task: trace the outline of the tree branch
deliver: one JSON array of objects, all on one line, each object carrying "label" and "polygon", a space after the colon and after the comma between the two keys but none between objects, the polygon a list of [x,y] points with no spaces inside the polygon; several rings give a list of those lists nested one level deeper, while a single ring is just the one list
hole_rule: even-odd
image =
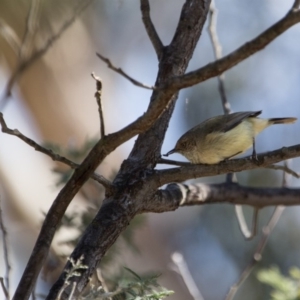
[{"label": "tree branch", "polygon": [[255,53],[261,50],[284,32],[294,25],[300,22],[300,9],[291,9],[284,18],[279,21],[270,27],[268,29],[258,36],[231,53],[216,61],[208,64],[201,68],[191,72],[184,75],[175,77],[169,80],[166,84],[167,87],[174,88],[178,90],[195,85],[208,79],[219,75],[236,65]]},{"label": "tree branch", "polygon": [[171,182],[181,182],[189,179],[209,176],[213,176],[222,174],[238,172],[260,168],[267,167],[275,163],[291,158],[300,157],[300,144],[296,145],[275,150],[271,152],[259,154],[257,157],[258,161],[253,161],[250,156],[245,158],[228,160],[214,165],[190,164],[190,166],[186,166],[178,168],[173,168],[161,170],[157,170],[152,176],[152,180],[156,181],[157,187],[167,184]]},{"label": "tree branch", "polygon": [[293,5],[293,9],[295,10],[299,10],[300,2],[300,0],[295,0]]},{"label": "tree branch", "polygon": [[[245,281],[251,273],[255,266],[262,258],[262,254],[264,250],[270,235],[274,229],[282,214],[285,209],[285,206],[276,206],[276,207],[267,225],[263,227],[262,231],[262,235],[258,244],[257,245],[255,252],[251,260],[245,268],[241,274],[237,282],[233,285],[231,287],[227,295],[225,300],[232,300],[239,288]],[[285,172],[283,178],[283,182],[282,186],[287,188],[287,172]],[[285,165],[288,168],[287,162]]]},{"label": "tree branch", "polygon": [[149,86],[142,83],[136,80],[130,76],[128,75],[120,68],[115,67],[108,58],[105,57],[98,53],[95,54],[103,61],[107,64],[108,68],[112,69],[112,70],[121,75],[127,79],[133,84],[139,87],[147,89],[153,90],[157,87],[153,86]]},{"label": "tree branch", "polygon": [[172,261],[174,264],[176,268],[174,268],[182,278],[189,292],[194,300],[204,300],[204,299],[197,285],[194,280],[186,262],[182,254],[178,252],[174,252],[171,256]]},{"label": "tree branch", "polygon": [[280,205],[291,206],[300,204],[300,189],[276,188],[253,188],[230,183],[214,184],[205,184],[201,183],[188,185],[173,183],[168,185],[165,189],[157,191],[154,197],[145,204],[142,212],[152,212],[159,213],[176,210],[179,207],[183,206],[202,205],[220,203],[226,203],[246,205],[252,206],[256,208],[261,208],[269,206],[276,206]]},{"label": "tree branch", "polygon": [[141,0],[140,2],[140,6],[142,15],[142,19],[146,30],[148,34],[149,38],[152,43],[158,58],[158,60],[160,60],[162,56],[163,52],[163,45],[151,20],[150,13],[150,8],[149,1],[147,0]]},{"label": "tree branch", "polygon": [[271,165],[264,168],[276,170],[280,170],[286,173],[291,175],[296,178],[299,179],[300,177],[299,173],[296,172],[290,168],[285,164],[285,165],[281,166],[283,165]]},{"label": "tree branch", "polygon": [[[129,157],[123,164],[113,184],[115,188],[104,202],[100,210],[80,240],[72,255],[74,261],[84,254],[84,265],[88,266],[87,270],[82,270],[81,276],[70,279],[71,287],[76,280],[74,296],[78,295],[84,288],[98,263],[109,248],[128,225],[131,219],[139,212],[147,211],[147,208],[155,209],[150,203],[156,192],[156,198],[160,199],[156,191],[157,187],[174,180],[204,176],[205,172],[211,175],[238,171],[260,167],[248,159],[236,160],[211,166],[191,166],[160,171],[153,171],[169,120],[174,107],[178,88],[176,81],[183,74],[192,55],[206,18],[209,4],[209,0],[186,0],[182,10],[180,20],[171,44],[165,48],[161,61],[155,89],[147,112],[135,121],[118,132],[105,136],[95,145],[82,164],[77,168],[72,176],[55,200],[46,217],[36,244],[17,290],[14,300],[27,299],[46,256],[57,225],[73,197],[103,159],[117,147],[137,134],[140,134]],[[260,159],[268,161],[268,165],[293,155],[298,156],[300,146],[279,149],[275,160],[261,155]],[[52,288],[47,299],[55,299],[64,283],[66,273],[62,273],[58,281]],[[165,211],[169,208],[176,209],[180,203],[176,198],[168,199],[176,204],[169,203],[166,207],[164,202],[159,204],[160,209]],[[62,295],[62,299],[66,299],[71,292],[68,286]],[[254,201],[251,205],[257,206],[259,204]],[[190,202],[184,205],[194,205]],[[67,264],[66,269],[71,265]]]},{"label": "tree branch", "polygon": [[[56,153],[55,153],[50,149],[48,149],[40,145],[33,140],[22,134],[19,130],[15,129],[9,129],[5,121],[2,113],[0,113],[0,124],[3,132],[7,134],[12,135],[17,137],[33,148],[37,151],[47,155],[47,156],[51,157],[53,161],[57,161],[67,165],[73,169],[79,168],[79,164],[77,164],[70,160]],[[111,182],[104,177],[95,173],[90,176],[90,177],[98,182],[108,189],[112,187]]]},{"label": "tree branch", "polygon": [[[13,300],[25,300],[29,297],[41,268],[45,260],[55,232],[59,222],[68,206],[75,195],[105,157],[122,144],[137,134],[144,132],[150,128],[163,113],[168,105],[174,98],[175,89],[160,89],[153,92],[155,92],[150,105],[147,111],[135,121],[117,132],[107,135],[97,142],[83,162],[75,171],[72,176],[57,196],[46,216],[36,243],[15,294]],[[187,49],[182,46],[178,48],[181,52],[183,65],[178,65],[179,74],[183,73],[187,66],[188,61],[187,57],[191,57],[193,51],[200,34],[201,29],[205,21],[206,15],[202,15],[204,10],[197,10],[202,0],[187,0],[187,4],[183,7],[188,11],[193,12],[193,17],[188,20],[192,28],[198,29],[192,34],[187,35],[187,30],[186,26],[180,25],[180,32],[174,40],[179,44],[189,45],[189,55],[186,54]],[[165,59],[166,63],[161,66],[162,70],[158,77],[163,76],[164,80],[158,79],[159,83],[174,75],[174,68],[170,66],[175,58],[178,60],[174,51],[170,51],[169,55]],[[135,165],[127,165],[131,173],[136,169]],[[124,178],[124,169],[120,171],[120,175],[115,181],[117,182],[119,178]],[[153,152],[152,144],[148,141],[147,148]],[[137,160],[139,170],[145,166]],[[124,224],[124,228],[128,225],[128,220],[127,220]],[[121,230],[119,227],[116,234],[120,234]],[[91,260],[94,256],[84,257]],[[146,163],[145,157],[143,154],[143,162]],[[110,247],[106,242],[106,250]],[[153,153],[150,156],[152,162],[153,160]],[[83,281],[89,279],[84,276]],[[168,112],[169,118],[172,112]],[[99,255],[98,260],[103,256]],[[163,127],[167,128],[167,123]],[[112,226],[117,226],[114,222]],[[103,239],[99,239],[99,244],[102,240]],[[165,70],[169,70],[167,74]],[[168,122],[169,119],[163,121]],[[162,139],[158,140],[162,143]]]},{"label": "tree branch", "polygon": [[[187,0],[182,8],[181,17],[172,41],[170,45],[166,47],[160,63],[156,83],[157,88],[153,92],[147,112],[135,122],[118,132],[119,141],[127,137],[129,128],[141,132],[128,159],[124,161],[114,181],[117,190],[107,198],[92,223],[86,230],[71,256],[75,260],[83,254],[85,259],[83,263],[90,267],[82,272],[82,276],[72,279],[78,283],[75,295],[79,294],[83,289],[94,271],[97,264],[122,231],[126,228],[129,222],[140,209],[145,198],[152,197],[156,190],[153,186],[148,185],[144,181],[155,165],[158,158],[163,140],[175,103],[177,95],[176,90],[160,88],[166,80],[176,75],[184,74],[198,40],[206,18],[210,2],[209,0]],[[47,299],[55,299],[65,279],[64,272],[51,289]],[[63,299],[67,299],[70,294],[69,287],[63,294]],[[112,136],[108,134],[105,138],[105,150],[107,146],[107,141]]]}]

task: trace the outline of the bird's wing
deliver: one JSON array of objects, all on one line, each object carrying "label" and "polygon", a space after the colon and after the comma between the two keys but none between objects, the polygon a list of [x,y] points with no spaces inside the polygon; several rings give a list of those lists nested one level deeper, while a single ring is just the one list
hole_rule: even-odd
[{"label": "bird's wing", "polygon": [[224,122],[220,122],[218,128],[215,127],[213,131],[226,132],[232,129],[237,126],[245,119],[249,117],[255,117],[261,114],[262,111],[248,112],[250,111],[246,112],[239,112],[226,115],[226,120],[225,118]]},{"label": "bird's wing", "polygon": [[241,123],[245,118],[258,116],[263,111],[257,111],[253,112],[239,112],[226,115],[222,115],[210,118],[194,127],[191,129],[185,134],[183,136],[196,133],[202,135],[202,134],[206,135],[215,132],[226,132],[232,129]]}]

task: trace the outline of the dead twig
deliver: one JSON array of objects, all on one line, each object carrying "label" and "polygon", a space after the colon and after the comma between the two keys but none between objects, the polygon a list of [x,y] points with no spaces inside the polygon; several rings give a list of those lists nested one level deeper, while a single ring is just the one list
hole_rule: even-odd
[{"label": "dead twig", "polygon": [[[286,207],[282,206],[277,206],[274,211],[267,225],[263,227],[262,232],[262,236],[257,246],[254,254],[251,261],[249,263],[241,274],[239,280],[231,287],[229,292],[225,300],[232,300],[234,297],[238,289],[249,276],[251,273],[254,267],[262,258],[262,254],[265,248],[268,239],[270,235],[273,231],[281,216]],[[288,173],[284,171],[282,186],[285,187],[287,186],[288,178]],[[287,163],[285,163],[287,168],[288,168]]]},{"label": "dead twig", "polygon": [[20,42],[19,38],[12,27],[9,26],[6,22],[1,19],[0,20],[0,34],[3,38],[8,44],[16,55],[17,55],[18,52],[20,47]]},{"label": "dead twig", "polygon": [[286,165],[286,164],[282,166],[280,165],[271,165],[266,167],[266,169],[280,170],[285,172],[283,173],[285,174],[289,174],[296,178],[300,178],[300,174],[296,172],[290,168]]},{"label": "dead twig", "polygon": [[262,253],[266,245],[268,239],[271,233],[275,227],[277,223],[285,208],[285,207],[281,206],[277,206],[274,211],[268,223],[262,230],[262,236],[258,244],[254,254],[251,261],[250,262],[246,267],[240,276],[237,282],[231,287],[229,292],[225,300],[232,300],[240,287],[248,277],[252,271],[255,265],[260,261],[262,257]]},{"label": "dead twig", "polygon": [[149,86],[142,83],[136,80],[130,76],[128,75],[120,68],[115,67],[108,58],[105,57],[98,53],[95,54],[103,61],[107,64],[108,68],[109,68],[121,75],[127,79],[133,84],[139,87],[152,90],[156,89],[156,87],[154,86]]},{"label": "dead twig", "polygon": [[0,229],[2,232],[2,238],[3,250],[5,266],[5,276],[4,278],[5,284],[2,279],[1,282],[2,288],[7,299],[9,299],[10,280],[9,279],[10,275],[11,267],[9,260],[8,248],[7,233],[6,226],[5,228],[3,217],[1,205],[1,202],[0,204]]},{"label": "dead twig", "polygon": [[4,294],[7,300],[9,300],[9,295],[7,290],[5,286],[3,277],[0,277],[0,284],[2,288]]},{"label": "dead twig", "polygon": [[[210,5],[209,14],[209,23],[208,27],[209,35],[213,48],[215,57],[215,61],[222,58],[222,48],[218,38],[216,27],[217,19],[217,10],[215,6],[214,0],[212,0]],[[222,103],[224,114],[228,114],[231,113],[230,103],[228,101],[226,96],[224,80],[224,73],[221,74],[217,76],[218,83],[218,87]]]},{"label": "dead twig", "polygon": [[193,298],[195,300],[204,300],[204,299],[193,278],[190,272],[182,254],[178,252],[174,252],[171,256],[171,258],[176,267],[176,271],[180,274],[189,292]]},{"label": "dead twig", "polygon": [[142,19],[146,30],[150,40],[152,43],[158,58],[160,60],[161,57],[163,53],[163,45],[152,22],[150,15],[150,8],[149,1],[147,0],[141,0],[140,3],[140,7],[142,15]]},{"label": "dead twig", "polygon": [[37,30],[38,18],[39,16],[40,0],[31,0],[30,5],[29,12],[27,16],[25,33],[24,34],[21,46],[19,50],[19,61],[24,61],[29,56],[31,51],[34,44],[34,38]]},{"label": "dead twig", "polygon": [[[79,165],[68,159],[54,152],[50,149],[48,149],[40,145],[33,140],[29,138],[22,134],[19,130],[15,129],[13,130],[9,128],[8,127],[5,121],[2,113],[0,113],[0,124],[4,133],[15,136],[19,138],[37,151],[43,153],[52,158],[53,161],[57,161],[65,164],[69,166],[73,169],[75,169],[79,167]],[[101,184],[106,188],[110,188],[111,186],[111,182],[104,177],[100,175],[93,173],[90,177],[95,180]]]},{"label": "dead twig", "polygon": [[102,91],[102,83],[100,78],[98,77],[93,73],[90,75],[95,79],[96,83],[96,90],[95,97],[97,102],[99,115],[100,123],[100,138],[103,138],[105,135],[105,128],[103,112],[101,99]]}]

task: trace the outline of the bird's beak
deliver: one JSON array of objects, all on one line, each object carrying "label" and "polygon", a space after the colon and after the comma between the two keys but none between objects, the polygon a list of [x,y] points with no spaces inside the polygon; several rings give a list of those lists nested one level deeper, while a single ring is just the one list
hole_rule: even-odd
[{"label": "bird's beak", "polygon": [[162,156],[167,156],[165,157],[169,156],[169,155],[177,152],[177,150],[175,148],[173,149],[167,153]]}]

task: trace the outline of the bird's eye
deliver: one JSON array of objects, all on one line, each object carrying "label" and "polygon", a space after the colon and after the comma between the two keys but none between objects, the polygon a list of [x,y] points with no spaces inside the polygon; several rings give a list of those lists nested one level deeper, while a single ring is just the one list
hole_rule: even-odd
[{"label": "bird's eye", "polygon": [[185,147],[186,149],[187,143],[188,142],[182,142],[180,146],[180,148],[184,149]]}]

